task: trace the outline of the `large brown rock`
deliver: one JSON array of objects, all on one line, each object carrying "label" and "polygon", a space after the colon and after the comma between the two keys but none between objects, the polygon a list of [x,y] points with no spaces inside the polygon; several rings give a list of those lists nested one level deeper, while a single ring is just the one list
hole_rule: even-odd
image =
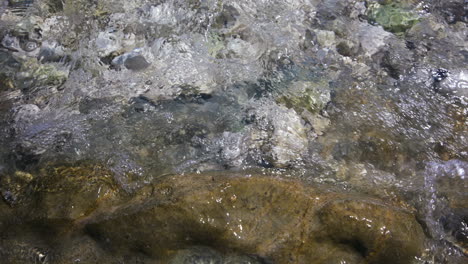
[{"label": "large brown rock", "polygon": [[[219,259],[226,263],[261,261],[280,263],[409,263],[413,258],[421,255],[425,238],[422,229],[406,205],[400,202],[384,201],[367,196],[339,192],[326,186],[309,186],[299,181],[244,172],[235,174],[215,173],[167,176],[131,194],[123,190],[113,179],[112,172],[100,165],[82,164],[81,165],[47,167],[34,173],[18,172],[9,177],[4,177],[2,190],[6,203],[0,204],[0,225],[2,236],[1,254],[6,259],[22,262],[23,254],[18,252],[28,251],[26,258],[45,258],[51,263],[70,263],[78,258],[87,263],[119,261],[123,262],[160,263],[190,263],[194,259],[215,261]],[[12,199],[5,199],[7,192]]]},{"label": "large brown rock", "polygon": [[132,252],[142,252],[162,261],[170,257],[177,250],[197,245],[207,246],[222,251],[234,251],[257,255],[277,263],[339,263],[344,260],[348,263],[408,263],[416,256],[420,255],[423,247],[424,235],[422,229],[411,213],[400,206],[365,197],[325,191],[305,186],[299,182],[262,176],[244,177],[228,177],[217,174],[210,175],[190,175],[172,176],[144,191],[130,201],[119,206],[97,211],[79,223],[94,237],[113,252],[121,254]]}]

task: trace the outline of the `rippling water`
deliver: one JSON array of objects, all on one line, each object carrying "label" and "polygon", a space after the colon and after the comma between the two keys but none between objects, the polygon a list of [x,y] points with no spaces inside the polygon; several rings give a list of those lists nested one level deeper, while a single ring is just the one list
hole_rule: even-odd
[{"label": "rippling water", "polygon": [[[293,178],[308,184],[326,184],[339,192],[353,191],[383,199],[398,198],[411,206],[428,239],[422,263],[462,263],[466,260],[468,237],[467,217],[468,191],[466,172],[468,168],[467,102],[468,80],[467,1],[426,1],[408,0],[392,1],[282,0],[260,1],[198,0],[62,1],[50,0],[22,1],[0,1],[0,162],[1,192],[5,203],[12,206],[21,195],[28,196],[17,182],[29,182],[24,175],[37,175],[41,169],[66,164],[95,163],[108,168],[118,186],[130,194],[173,174],[255,171],[254,175],[261,174]],[[13,247],[24,263],[51,262],[42,248],[48,248],[41,227],[31,227],[16,241],[0,244],[0,255]],[[0,213],[1,231],[20,224],[24,216]],[[223,263],[256,263],[256,257],[229,256]],[[181,263],[211,263],[191,261],[183,252],[174,257]],[[84,238],[80,245],[93,245]],[[13,241],[7,234],[2,241]],[[143,257],[142,263],[153,263]]]}]

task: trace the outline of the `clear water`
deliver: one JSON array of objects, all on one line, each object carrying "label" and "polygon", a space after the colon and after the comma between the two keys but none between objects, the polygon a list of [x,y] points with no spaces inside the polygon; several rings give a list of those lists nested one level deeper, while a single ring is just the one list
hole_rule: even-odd
[{"label": "clear water", "polygon": [[[269,174],[294,177],[308,183],[323,183],[380,197],[397,196],[414,207],[428,237],[428,263],[461,263],[466,260],[468,235],[467,220],[468,189],[466,175],[468,168],[467,102],[468,80],[467,1],[395,1],[399,13],[382,18],[370,13],[378,1],[296,0],[252,1],[206,0],[56,1],[52,0],[20,1],[0,1],[0,113],[1,117],[0,172],[4,178],[16,171],[33,172],[50,164],[89,161],[105,165],[113,172],[120,187],[131,192],[169,174],[256,170]],[[2,191],[5,200],[10,190],[3,186]]]}]

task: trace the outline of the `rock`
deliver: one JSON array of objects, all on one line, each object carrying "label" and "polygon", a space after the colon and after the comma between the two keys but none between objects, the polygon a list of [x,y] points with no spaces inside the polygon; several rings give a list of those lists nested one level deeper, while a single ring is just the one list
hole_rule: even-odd
[{"label": "rock", "polygon": [[[322,192],[312,187],[306,187],[296,182],[280,180],[269,177],[225,177],[218,174],[200,175],[170,176],[130,201],[110,210],[102,208],[79,223],[106,247],[125,255],[125,249],[135,248],[154,258],[164,258],[172,250],[182,249],[193,246],[206,246],[220,250],[230,250],[247,254],[255,254],[278,263],[331,263],[328,261],[350,261],[346,263],[407,263],[416,256],[420,255],[423,248],[424,234],[419,224],[407,210],[397,205],[369,198],[344,194]],[[210,258],[219,258],[219,254],[210,249],[202,254],[209,254]],[[187,253],[181,253],[178,258],[186,259]]]},{"label": "rock", "polygon": [[63,47],[58,44],[58,43],[54,42],[50,42],[44,41],[46,42],[43,42],[40,50],[38,54],[38,59],[41,63],[56,62],[64,62],[67,56]]},{"label": "rock", "polygon": [[436,91],[442,94],[447,95],[452,97],[463,98],[468,98],[468,71],[459,70],[449,71],[442,69],[438,69],[433,72],[433,76],[436,82],[434,83]]},{"label": "rock", "polygon": [[113,59],[111,63],[115,66],[118,67],[124,66],[128,69],[130,70],[139,71],[144,69],[148,67],[150,64],[145,58],[141,49],[136,49],[131,52],[118,56]]},{"label": "rock", "polygon": [[363,24],[362,24],[359,29],[358,35],[361,46],[366,56],[371,56],[378,52],[381,48],[385,46],[387,39],[393,35],[391,33],[387,32],[381,27]]},{"label": "rock", "polygon": [[131,57],[126,59],[124,64],[127,69],[138,71],[136,70],[142,70],[146,68],[150,65],[143,56],[139,55],[137,56]]},{"label": "rock", "polygon": [[434,17],[429,17],[423,19],[418,23],[409,29],[407,33],[409,37],[419,41],[426,41],[423,37],[427,37],[439,39],[443,39],[447,37],[447,32],[444,23],[442,23]]},{"label": "rock", "polygon": [[376,55],[374,58],[380,55],[382,56],[381,63],[381,67],[385,69],[389,76],[397,80],[403,77],[408,75],[414,66],[414,61],[413,54],[406,46],[404,42],[396,38],[388,39],[388,48],[383,49],[380,54]]},{"label": "rock", "polygon": [[1,238],[0,242],[2,246],[0,249],[0,256],[3,262],[8,263],[49,263],[50,259],[50,255],[48,254],[47,247],[41,246],[36,242],[25,241],[21,239],[5,239]]},{"label": "rock", "polygon": [[120,30],[117,30],[113,28],[109,28],[108,31],[100,32],[99,33],[94,42],[95,48],[99,57],[105,57],[110,55],[114,53],[119,53],[121,54],[127,51],[129,52],[136,48],[137,40],[135,35],[131,33],[126,34]]},{"label": "rock", "polygon": [[[433,200],[426,210],[431,211],[427,214],[431,217],[427,222],[436,226],[432,229],[445,234],[442,237],[457,248],[466,255],[468,252],[468,230],[467,226],[468,216],[468,193],[465,191],[468,186],[466,178],[468,170],[468,162],[456,159],[452,159],[448,161],[438,162],[432,162],[427,165],[425,175],[427,187],[432,189],[432,200],[434,196],[443,197],[442,199]],[[440,236],[440,234],[435,235]]]},{"label": "rock", "polygon": [[238,10],[233,6],[228,4],[223,4],[221,13],[216,17],[215,24],[212,26],[219,28],[230,28],[234,27],[240,14]]},{"label": "rock", "polygon": [[41,26],[44,22],[43,18],[34,15],[30,15],[22,19],[14,26],[12,30],[12,34],[17,37],[24,38],[28,38],[26,39],[40,41],[42,37],[41,36],[40,32]]},{"label": "rock", "polygon": [[203,247],[196,247],[189,249],[183,250],[179,250],[169,263],[172,264],[195,263],[222,263],[222,255],[215,251],[209,248]]},{"label": "rock", "polygon": [[248,256],[238,255],[231,256],[233,255],[229,256],[227,256],[224,260],[224,264],[260,264],[265,262],[261,260],[260,259]]},{"label": "rock", "polygon": [[248,150],[247,142],[249,141],[245,134],[239,132],[235,133],[231,132],[223,132],[220,144],[221,148],[221,155],[222,159],[226,162],[228,166],[236,167],[240,167],[247,156]]},{"label": "rock", "polygon": [[316,34],[317,42],[323,47],[330,48],[334,46],[335,44],[335,33],[332,31],[320,30],[318,30],[314,33]]},{"label": "rock", "polygon": [[37,58],[29,59],[23,62],[20,72],[17,73],[16,77],[20,87],[25,90],[32,90],[37,87],[46,86],[52,86],[56,88],[60,88],[67,79],[69,73],[67,67],[57,64],[42,64],[38,63]]},{"label": "rock", "polygon": [[300,161],[302,156],[307,149],[308,143],[306,131],[302,121],[296,113],[290,110],[291,111],[285,112],[281,111],[273,121],[274,130],[270,140],[271,147],[270,152],[272,163],[275,167],[284,167],[296,161]]},{"label": "rock", "polygon": [[330,100],[330,88],[328,82],[324,80],[320,80],[316,81],[294,81],[281,96],[277,98],[277,102],[284,105],[289,108],[294,109],[296,113],[297,113],[313,127],[315,132],[319,135],[323,134],[323,132],[328,126],[330,122],[327,118],[323,117],[318,113],[323,109]]},{"label": "rock", "polygon": [[265,105],[251,114],[255,116],[256,129],[251,131],[251,140],[257,144],[253,147],[257,149],[262,149],[263,153],[263,159],[268,163],[265,165],[270,165],[281,168],[289,166],[300,161],[307,150],[308,143],[307,132],[302,119],[293,109],[287,109],[286,107],[274,104],[270,105]]},{"label": "rock", "polygon": [[16,51],[20,50],[19,40],[15,37],[10,35],[5,35],[7,36],[4,36],[0,44],[1,44],[1,46],[11,51]]},{"label": "rock", "polygon": [[[254,172],[241,172],[227,175],[215,173],[167,176],[138,190],[131,196],[113,182],[111,172],[100,166],[83,164],[71,166],[45,167],[36,175],[20,172],[14,174],[15,186],[23,186],[18,193],[24,197],[0,214],[0,224],[4,245],[8,244],[9,252],[6,259],[17,259],[28,252],[31,256],[48,258],[56,263],[68,263],[77,259],[108,262],[116,260],[131,261],[161,261],[165,263],[192,263],[196,260],[213,261],[221,263],[263,263],[263,260],[278,263],[372,263],[406,263],[423,252],[424,233],[407,206],[400,202],[384,201],[366,196],[335,192],[325,186],[314,187],[295,181],[258,175]],[[41,235],[34,227],[38,223],[51,232]],[[13,217],[21,217],[22,221],[13,228],[4,221],[15,221]]]},{"label": "rock", "polygon": [[262,46],[261,48],[261,43],[259,44],[256,43],[254,44],[251,43],[242,39],[237,38],[233,38],[228,41],[226,47],[229,57],[238,58],[239,58],[245,61],[251,61],[259,58],[263,53]]},{"label": "rock", "polygon": [[16,107],[13,111],[13,120],[17,123],[27,123],[37,118],[41,110],[40,109],[37,105],[31,104],[27,104]]},{"label": "rock", "polygon": [[386,30],[396,34],[402,34],[409,29],[415,24],[419,21],[419,17],[416,13],[409,9],[403,8],[401,4],[395,3],[381,5],[377,3],[371,3],[367,11],[368,16],[371,21],[379,24]]},{"label": "rock", "polygon": [[248,256],[232,255],[224,255],[208,247],[193,247],[186,249],[180,250],[175,253],[175,256],[170,259],[169,264],[178,264],[201,263],[238,264],[258,264],[263,263],[253,258]]},{"label": "rock", "polygon": [[468,2],[466,1],[452,0],[445,0],[447,1],[436,2],[435,5],[435,11],[441,14],[449,24],[454,24],[458,22],[463,22],[467,23],[468,21]]},{"label": "rock", "polygon": [[14,84],[13,80],[6,75],[7,74],[1,73],[0,74],[0,92],[10,91],[14,90],[15,85]]},{"label": "rock", "polygon": [[[377,263],[381,264],[390,263],[408,263],[424,249],[422,243],[414,243],[411,241],[417,241],[422,242],[424,239],[423,231],[421,227],[409,213],[395,208],[389,211],[389,208],[379,202],[365,202],[359,201],[345,200],[331,203],[323,207],[320,213],[320,219],[326,226],[329,235],[332,240],[348,243],[358,251],[365,257],[368,263]],[[405,245],[404,251],[400,250],[397,245]]]},{"label": "rock", "polygon": [[101,248],[97,242],[88,236],[72,236],[72,237],[65,239],[58,248],[54,251],[52,256],[49,258],[54,261],[50,263],[112,263],[113,257],[108,254],[105,250]]},{"label": "rock", "polygon": [[[98,207],[116,198],[116,185],[110,171],[97,165],[85,165],[75,167],[67,166],[50,167],[42,170],[36,175],[32,175],[24,172],[18,171],[11,177],[1,177],[2,186],[1,190],[3,195],[9,193],[12,198],[10,205],[21,210],[25,209],[27,215],[32,216],[39,219],[43,218],[51,220],[56,219],[74,221],[89,214]],[[33,200],[36,205],[34,208],[26,208]]]},{"label": "rock", "polygon": [[314,115],[309,113],[305,114],[303,113],[304,118],[312,125],[315,133],[319,136],[323,135],[324,133],[331,123],[329,119],[320,115]]},{"label": "rock", "polygon": [[282,94],[277,100],[277,102],[295,110],[296,112],[300,114],[305,111],[315,114],[322,110],[325,106],[330,100],[330,90],[328,82],[325,80],[320,80],[316,81],[298,81],[292,82],[290,86]]}]

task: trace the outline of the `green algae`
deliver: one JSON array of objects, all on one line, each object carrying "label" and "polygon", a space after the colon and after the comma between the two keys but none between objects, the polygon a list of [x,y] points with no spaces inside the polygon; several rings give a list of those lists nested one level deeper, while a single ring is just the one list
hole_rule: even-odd
[{"label": "green algae", "polygon": [[372,3],[368,9],[367,15],[368,15],[370,21],[374,22],[382,26],[386,30],[399,35],[403,34],[420,20],[420,19],[417,13],[411,9],[400,3],[393,3],[381,5],[377,3]]},{"label": "green algae", "polygon": [[311,112],[309,113],[315,114],[325,107],[325,106],[330,100],[329,90],[330,90],[328,82],[325,80],[320,80],[316,81],[300,81],[292,83],[289,88],[276,99],[277,103],[284,105],[289,108],[294,109],[297,113],[301,114],[305,110]]},{"label": "green algae", "polygon": [[17,76],[18,79],[29,80],[37,87],[44,86],[51,86],[60,87],[68,78],[68,71],[66,70],[59,69],[59,67],[52,64],[43,64],[39,63],[36,59],[28,59],[23,62],[20,72]]}]

